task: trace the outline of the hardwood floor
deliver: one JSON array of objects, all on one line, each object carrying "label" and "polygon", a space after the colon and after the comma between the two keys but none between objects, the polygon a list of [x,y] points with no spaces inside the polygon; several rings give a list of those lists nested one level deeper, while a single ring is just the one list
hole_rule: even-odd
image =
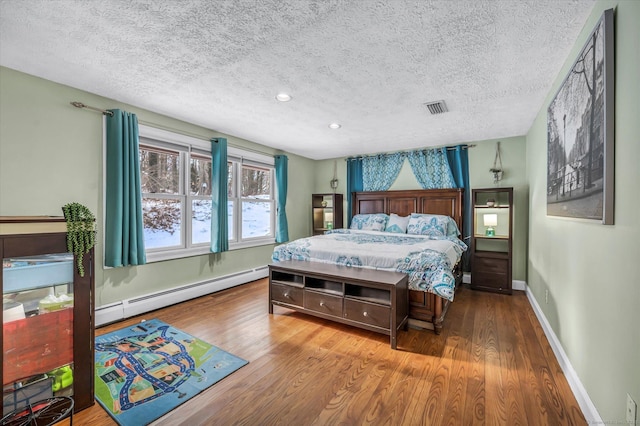
[{"label": "hardwood floor", "polygon": [[[582,425],[586,422],[524,293],[516,290],[512,296],[473,291],[465,287],[460,288],[445,320],[443,333],[438,336],[428,330],[409,329],[398,334],[398,350],[391,350],[387,336],[337,324],[277,307],[268,315],[268,281],[264,279],[107,326],[95,331],[99,335],[146,319],[157,318],[249,361],[247,365],[190,400],[154,423],[161,425],[363,425]],[[74,416],[74,425],[116,425],[98,403]]]}]

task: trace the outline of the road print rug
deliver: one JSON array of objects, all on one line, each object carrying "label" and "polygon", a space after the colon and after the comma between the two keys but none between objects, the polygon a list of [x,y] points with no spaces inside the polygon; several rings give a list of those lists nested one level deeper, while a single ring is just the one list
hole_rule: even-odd
[{"label": "road print rug", "polygon": [[147,425],[248,363],[248,362],[156,319],[151,319],[95,338],[95,395],[98,401],[121,426],[134,426]]}]

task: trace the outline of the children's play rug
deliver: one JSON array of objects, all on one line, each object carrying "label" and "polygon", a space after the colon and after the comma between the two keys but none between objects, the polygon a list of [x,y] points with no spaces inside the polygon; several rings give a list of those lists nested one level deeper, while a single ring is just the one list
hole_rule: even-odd
[{"label": "children's play rug", "polygon": [[95,394],[99,402],[121,426],[133,426],[146,425],[165,414],[220,380],[248,363],[248,362],[154,318],[95,338]]}]

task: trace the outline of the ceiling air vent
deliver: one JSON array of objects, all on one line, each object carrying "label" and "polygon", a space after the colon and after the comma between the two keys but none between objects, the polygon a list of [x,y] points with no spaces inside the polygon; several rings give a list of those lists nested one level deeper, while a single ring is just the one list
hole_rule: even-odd
[{"label": "ceiling air vent", "polygon": [[441,101],[428,102],[424,104],[432,115],[443,113],[448,111],[448,110],[444,101],[440,100]]}]

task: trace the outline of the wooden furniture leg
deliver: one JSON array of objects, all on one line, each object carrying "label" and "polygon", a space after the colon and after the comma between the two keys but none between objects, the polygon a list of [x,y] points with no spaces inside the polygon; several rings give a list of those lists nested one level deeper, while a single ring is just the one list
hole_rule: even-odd
[{"label": "wooden furniture leg", "polygon": [[434,331],[437,335],[441,334],[443,326],[442,309],[442,298],[437,297],[435,301],[433,321],[434,327]]}]

